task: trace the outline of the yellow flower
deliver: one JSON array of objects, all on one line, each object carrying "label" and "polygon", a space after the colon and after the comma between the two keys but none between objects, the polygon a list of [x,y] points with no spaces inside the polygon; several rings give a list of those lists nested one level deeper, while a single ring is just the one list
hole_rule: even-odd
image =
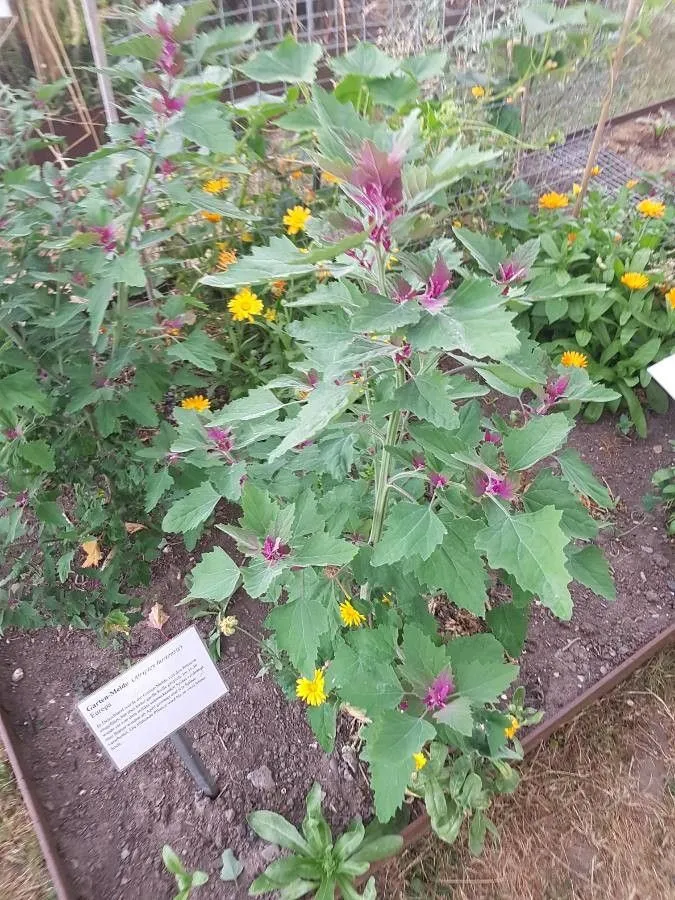
[{"label": "yellow flower", "polygon": [[220,214],[207,211],[202,211],[201,214],[202,218],[209,222],[213,223],[217,223],[221,221],[222,217]]},{"label": "yellow flower", "polygon": [[413,754],[413,759],[415,763],[415,770],[418,771],[422,769],[428,762],[427,758],[422,751]]},{"label": "yellow flower", "polygon": [[649,284],[649,278],[642,273],[630,272],[626,272],[621,277],[621,283],[625,285],[629,290],[634,291],[641,290],[647,288]]},{"label": "yellow flower", "polygon": [[240,239],[243,243],[252,243],[254,240],[254,235],[248,231],[241,234]]},{"label": "yellow flower", "polygon": [[207,398],[200,394],[190,396],[183,399],[180,404],[183,409],[192,410],[199,412],[204,412],[210,409],[210,402]]},{"label": "yellow flower", "polygon": [[202,186],[204,191],[210,194],[218,194],[228,189],[231,183],[228,177],[223,176],[219,178],[207,180]]},{"label": "yellow flower", "polygon": [[484,97],[486,92],[484,87],[480,85],[474,85],[471,89],[472,96],[476,99],[480,99]]},{"label": "yellow flower", "polygon": [[553,59],[549,59],[545,62],[544,69],[547,70],[553,70],[557,68],[558,66],[558,62]]},{"label": "yellow flower", "polygon": [[366,617],[354,607],[350,600],[348,599],[339,604],[339,608],[340,616],[345,626],[350,627],[358,627],[366,621]]},{"label": "yellow flower", "polygon": [[595,177],[596,176],[600,175],[602,171],[602,168],[598,165],[594,165],[591,170],[590,174]]},{"label": "yellow flower", "polygon": [[645,198],[637,204],[636,208],[639,214],[647,218],[662,218],[665,213],[665,204],[661,201]]},{"label": "yellow flower", "polygon": [[675,287],[671,287],[665,294],[665,298],[668,303],[672,309],[675,309]]},{"label": "yellow flower", "polygon": [[569,244],[573,244],[577,239],[578,235],[579,234],[575,232],[571,232],[567,234],[567,241]]},{"label": "yellow flower", "polygon": [[217,267],[225,272],[234,262],[236,262],[237,256],[236,250],[224,249],[219,252],[217,260]]},{"label": "yellow flower", "polygon": [[228,308],[234,321],[243,321],[254,322],[254,316],[263,312],[263,304],[259,297],[247,287],[244,287],[231,298],[228,303]]},{"label": "yellow flower", "polygon": [[581,187],[582,186],[577,183],[573,183],[572,190],[572,191],[573,196],[578,196],[581,192]]},{"label": "yellow flower", "polygon": [[301,677],[296,680],[296,695],[305,702],[308,706],[318,706],[325,702],[327,698],[327,694],[325,690],[325,683],[324,674],[321,669],[316,669],[312,679]]},{"label": "yellow flower", "polygon": [[638,179],[630,179],[625,184],[626,188],[631,189],[632,189],[637,186],[639,182]]},{"label": "yellow flower", "polygon": [[515,735],[521,726],[518,720],[515,716],[511,716],[511,724],[504,729],[504,733],[508,740],[513,739]]},{"label": "yellow flower", "polygon": [[329,172],[324,171],[322,174],[322,179],[326,184],[331,185],[338,185],[342,183],[342,179],[336,176]]},{"label": "yellow flower", "polygon": [[568,367],[587,368],[588,364],[588,359],[586,355],[578,351],[568,350],[563,353],[560,361],[563,366]]},{"label": "yellow flower", "polygon": [[286,213],[283,217],[283,222],[289,235],[295,235],[305,230],[306,224],[311,215],[311,211],[307,207],[297,206],[287,209]]},{"label": "yellow flower", "polygon": [[538,202],[539,208],[552,210],[566,208],[569,203],[569,199],[566,195],[555,192],[549,192],[541,195]]},{"label": "yellow flower", "polygon": [[456,219],[452,221],[452,226],[456,228],[462,227],[462,221],[458,219]]},{"label": "yellow flower", "polygon": [[269,307],[264,310],[263,315],[264,319],[269,322],[273,322],[276,321],[277,315],[277,310],[273,307]]},{"label": "yellow flower", "polygon": [[386,271],[390,271],[395,264],[399,261],[397,256],[390,254],[386,261]]},{"label": "yellow flower", "polygon": [[278,298],[282,296],[285,292],[287,287],[287,282],[282,279],[276,279],[271,284],[271,291],[273,295]]},{"label": "yellow flower", "polygon": [[219,628],[222,634],[227,637],[232,636],[235,632],[239,620],[234,616],[227,616],[220,619]]},{"label": "yellow flower", "polygon": [[291,179],[296,180],[300,180],[303,176],[303,172],[300,170],[295,170],[290,173],[290,175]]}]

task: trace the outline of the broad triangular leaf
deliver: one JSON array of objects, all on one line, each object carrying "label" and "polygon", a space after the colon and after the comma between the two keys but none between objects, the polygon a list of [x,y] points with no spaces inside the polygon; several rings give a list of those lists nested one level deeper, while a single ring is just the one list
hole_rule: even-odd
[{"label": "broad triangular leaf", "polygon": [[373,553],[372,565],[376,566],[387,565],[396,562],[404,557],[419,556],[425,561],[443,538],[445,527],[428,504],[416,504],[403,501],[391,507],[385,523],[384,532]]},{"label": "broad triangular leaf", "polygon": [[495,702],[518,675],[519,667],[505,662],[503,647],[494,636],[486,634],[454,638],[448,645],[448,652],[451,660],[453,677],[456,690],[464,697],[476,704]]},{"label": "broad triangular leaf", "polygon": [[357,652],[340,639],[337,644],[334,658],[329,667],[328,674],[331,684],[337,688],[340,698],[358,709],[362,710],[371,718],[388,709],[394,710],[402,699],[403,691],[391,665],[376,659],[372,659],[361,653]]},{"label": "broad triangular leaf", "polygon": [[609,600],[616,600],[616,587],[608,564],[600,549],[594,545],[589,545],[581,548],[573,547],[568,548],[568,556],[567,567],[572,578],[588,587],[597,594]]},{"label": "broad triangular leaf", "polygon": [[166,514],[162,522],[162,529],[167,532],[174,532],[185,533],[193,530],[200,526],[212,513],[216,505],[221,498],[208,481],[188,492],[186,496],[174,502]]},{"label": "broad triangular leaf", "polygon": [[524,426],[516,429],[510,429],[503,439],[503,449],[509,464],[510,468],[517,470],[529,469],[537,462],[557,451],[565,442],[569,433],[573,427],[573,423],[563,413],[554,413],[546,416],[536,416],[528,420]]},{"label": "broad triangular leaf", "polygon": [[291,661],[301,674],[307,677],[313,676],[321,636],[328,630],[328,615],[322,603],[309,595],[304,595],[275,608],[268,616],[266,622],[267,626],[274,631],[279,648],[287,653]]},{"label": "broad triangular leaf", "polygon": [[446,532],[441,545],[437,547],[425,563],[416,567],[416,575],[430,590],[442,590],[454,604],[479,616],[484,614],[487,597],[486,586],[486,576],[483,561],[475,546],[475,537],[480,528],[481,523],[467,517],[452,519],[444,517]]},{"label": "broad triangular leaf", "polygon": [[203,555],[200,562],[192,569],[191,576],[192,580],[189,597],[222,602],[229,599],[239,583],[240,579],[240,572],[238,567],[222,548],[218,547]]},{"label": "broad triangular leaf", "polygon": [[324,52],[319,44],[297,43],[290,35],[272,49],[260,51],[238,68],[249,78],[264,84],[279,82],[292,83],[312,83],[316,76],[316,65]]}]

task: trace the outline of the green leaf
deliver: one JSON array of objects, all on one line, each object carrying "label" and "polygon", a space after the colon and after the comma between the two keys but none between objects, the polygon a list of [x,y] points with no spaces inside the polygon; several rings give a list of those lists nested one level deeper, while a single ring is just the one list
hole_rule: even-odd
[{"label": "green leaf", "polygon": [[396,834],[390,834],[366,840],[360,848],[350,857],[350,861],[356,863],[370,863],[387,858],[399,852],[403,845],[403,836]]},{"label": "green leaf", "polygon": [[173,485],[173,479],[167,468],[162,468],[148,477],[146,483],[146,494],[144,510],[147,514],[152,511],[166,491]]},{"label": "green leaf", "polygon": [[498,520],[481,531],[476,538],[476,547],[487,555],[488,562],[493,569],[503,569],[514,577],[521,588],[538,596],[543,604],[561,619],[569,620],[572,612],[572,600],[567,586],[570,580],[564,549],[569,542],[560,525],[562,513],[553,507],[546,507],[536,512],[512,515],[505,514]]},{"label": "green leaf", "polygon": [[186,106],[181,116],[171,121],[170,130],[179,134],[188,140],[215,153],[230,155],[236,151],[236,143],[230,122],[230,118],[222,104],[216,101],[207,101],[198,103],[194,102]]},{"label": "green leaf", "polygon": [[197,528],[210,516],[221,498],[209,482],[205,482],[198,487],[188,492],[186,496],[174,502],[169,509],[162,522],[162,529],[167,532],[185,533]]},{"label": "green leaf", "polygon": [[166,868],[171,874],[180,875],[184,874],[184,868],[179,858],[169,845],[164,845],[162,851],[162,859]]},{"label": "green leaf", "polygon": [[503,449],[511,469],[518,470],[528,469],[540,460],[550,455],[559,449],[565,442],[569,433],[573,427],[573,423],[562,413],[555,413],[545,416],[532,417],[523,427],[516,429],[510,429],[503,439]]},{"label": "green leaf", "polygon": [[57,565],[57,571],[59,580],[62,584],[66,582],[70,574],[72,564],[75,554],[75,550],[71,550],[63,553],[59,558]]},{"label": "green leaf", "polygon": [[313,83],[316,77],[316,66],[323,53],[321,45],[308,43],[299,44],[289,35],[273,49],[258,52],[244,64],[237,67],[248,77],[263,84],[279,82],[290,83]]},{"label": "green leaf", "polygon": [[507,602],[494,607],[486,612],[485,619],[491,631],[504,647],[510,656],[516,658],[520,656],[526,639],[529,617],[529,607]]},{"label": "green leaf", "polygon": [[105,278],[110,279],[115,282],[123,283],[133,287],[144,287],[146,284],[146,278],[144,269],[142,263],[140,252],[134,249],[131,249],[113,258],[107,265],[103,274]]},{"label": "green leaf", "polygon": [[419,55],[406,58],[400,61],[401,68],[408,73],[420,83],[429,80],[439,77],[443,74],[448,61],[448,54],[446,50],[443,49],[439,50],[433,50]]},{"label": "green leaf", "polygon": [[119,405],[119,412],[138,425],[151,428],[157,426],[158,422],[158,415],[154,404],[148,397],[144,390],[137,388],[133,388],[122,395]]},{"label": "green leaf", "polygon": [[446,529],[427,503],[418,504],[402,501],[391,507],[385,522],[384,531],[380,540],[375,547],[372,559],[372,566],[388,565],[405,557],[419,556],[424,560],[428,559],[436,546],[441,542]]},{"label": "green leaf", "polygon": [[381,661],[368,658],[354,650],[342,640],[338,640],[334,658],[329,667],[328,674],[330,681],[338,690],[339,695],[342,700],[363,711],[371,718],[387,709],[396,709],[403,696],[403,691],[391,665]]},{"label": "green leaf", "polygon": [[238,860],[231,849],[228,848],[223,851],[221,858],[222,865],[219,878],[223,881],[235,881],[242,872],[244,868],[243,864]]},{"label": "green leaf", "polygon": [[246,396],[232,402],[213,415],[210,425],[221,426],[257,419],[270,414],[283,407],[283,403],[277,399],[273,393],[266,388],[257,388],[248,392]]},{"label": "green leaf", "polygon": [[330,61],[330,66],[335,74],[342,77],[352,74],[372,78],[385,78],[391,75],[400,68],[400,62],[390,57],[373,44],[362,42],[358,42],[354,48],[342,56],[334,58]]},{"label": "green leaf", "polygon": [[401,648],[403,662],[400,668],[400,674],[402,679],[410,684],[416,693],[423,694],[431,683],[448,665],[445,647],[437,646],[429,635],[425,634],[416,624],[407,623],[404,627]]},{"label": "green leaf", "polygon": [[354,312],[351,322],[351,327],[354,332],[364,333],[389,334],[399,328],[418,322],[422,314],[420,307],[413,303],[395,304],[388,298],[373,294],[368,294],[363,297],[358,309]]},{"label": "green leaf", "polygon": [[26,409],[31,408],[43,414],[48,414],[52,408],[48,397],[40,390],[35,375],[29,371],[17,371],[0,379],[0,409],[12,411],[17,407]]},{"label": "green leaf", "polygon": [[46,441],[43,439],[20,444],[19,448],[22,458],[34,466],[45,472],[52,472],[55,468],[55,460],[53,451]]},{"label": "green leaf", "polygon": [[570,537],[588,540],[595,538],[598,532],[598,527],[595,521],[571,489],[567,481],[554,475],[550,470],[540,470],[534,481],[527,489],[523,497],[524,507],[527,512],[534,512],[546,506],[553,506],[562,512],[561,526]]},{"label": "green leaf", "polygon": [[319,532],[308,537],[305,541],[295,552],[292,559],[292,564],[300,567],[329,565],[342,566],[351,561],[358,551],[358,547],[353,543],[333,536],[325,532]]},{"label": "green leaf", "polygon": [[310,856],[310,849],[307,843],[295,827],[280,815],[270,811],[263,810],[250,813],[247,817],[248,824],[259,837],[266,841],[304,856]]},{"label": "green leaf", "polygon": [[61,529],[67,528],[71,525],[57,502],[51,501],[43,501],[36,503],[34,509],[35,513],[38,519],[45,524]]},{"label": "green leaf", "polygon": [[567,568],[572,578],[588,587],[595,593],[612,601],[616,599],[616,587],[608,564],[600,549],[594,545],[590,545],[581,548],[575,547],[568,548],[568,555]]},{"label": "green leaf", "polygon": [[371,785],[374,791],[376,814],[381,823],[389,821],[401,805],[414,765],[413,754],[419,752],[426,742],[434,738],[437,732],[432,724],[422,719],[415,718],[399,711],[388,710],[377,717],[372,723],[363,729],[366,745],[362,755],[369,764],[371,775]]},{"label": "green leaf", "polygon": [[448,652],[450,657],[455,688],[461,696],[476,704],[490,703],[496,701],[518,675],[519,667],[504,661],[504,648],[494,636],[489,634],[478,634],[470,636],[454,638],[448,645]]},{"label": "green leaf", "polygon": [[308,262],[308,254],[302,254],[289,238],[281,236],[271,238],[269,245],[254,247],[251,253],[239,260],[225,272],[203,277],[199,283],[222,288],[227,288],[271,282],[276,279],[289,278],[313,272],[315,267],[313,262]]},{"label": "green leaf", "polygon": [[114,279],[111,277],[102,277],[97,279],[93,285],[83,294],[87,301],[87,312],[89,316],[90,324],[90,335],[91,343],[95,344],[99,337],[99,333],[107,310],[113,296],[114,288]]},{"label": "green leaf", "polygon": [[577,451],[569,448],[556,455],[556,459],[560,465],[563,477],[574,489],[582,495],[590,498],[601,507],[609,510],[615,506],[608,489],[596,479],[591,468],[582,460]]},{"label": "green leaf", "polygon": [[337,704],[326,701],[318,706],[307,708],[307,718],[314,734],[325,753],[332,754],[335,743],[337,723]]},{"label": "green leaf", "polygon": [[459,227],[461,228],[453,228],[454,233],[458,240],[463,244],[480,267],[492,275],[496,273],[500,263],[506,261],[508,254],[506,247],[497,239]]},{"label": "green leaf", "polygon": [[328,629],[329,624],[326,609],[320,601],[307,594],[277,607],[267,616],[266,625],[275,632],[278,647],[287,653],[294,666],[306,677],[313,677],[320,640]]},{"label": "green leaf", "polygon": [[440,546],[436,548],[425,563],[416,567],[416,575],[430,590],[442,590],[452,602],[478,616],[483,616],[487,599],[486,584],[486,576],[482,559],[475,546],[475,539],[481,523],[467,517],[453,519],[444,516],[443,522],[447,531]]},{"label": "green leaf", "polygon": [[241,578],[239,568],[222,548],[216,547],[210,552],[203,554],[201,560],[191,571],[192,580],[190,589],[189,598],[211,600],[220,602],[228,600],[238,585]]},{"label": "green leaf", "polygon": [[420,419],[442,428],[452,429],[458,426],[459,418],[454,406],[450,400],[447,391],[450,386],[448,378],[437,371],[432,370],[409,380],[396,391],[395,398],[398,407],[407,410]]},{"label": "green leaf", "polygon": [[139,34],[108,45],[108,50],[112,56],[127,56],[154,61],[158,59],[162,46],[162,39],[149,35]]},{"label": "green leaf", "polygon": [[473,734],[474,722],[473,715],[471,709],[471,703],[468,697],[460,696],[453,700],[434,715],[436,721],[453,729],[463,735],[469,737]]},{"label": "green leaf", "polygon": [[216,359],[223,359],[228,358],[229,354],[222,345],[199,330],[193,330],[186,339],[174,343],[166,350],[166,354],[170,359],[188,362],[206,371],[215,372],[217,368]]},{"label": "green leaf", "polygon": [[173,179],[163,183],[159,190],[175,203],[187,206],[197,210],[213,212],[230,219],[243,220],[248,222],[255,221],[256,217],[246,210],[239,209],[232,203],[200,190],[188,190],[182,181]]},{"label": "green leaf", "polygon": [[297,417],[291,421],[291,429],[278,446],[271,451],[268,458],[270,462],[280,457],[286,452],[301,443],[312,438],[326,427],[329,423],[343,412],[355,398],[359,392],[358,386],[347,384],[335,385],[331,383],[321,383],[311,392],[307,401],[302,407]]}]

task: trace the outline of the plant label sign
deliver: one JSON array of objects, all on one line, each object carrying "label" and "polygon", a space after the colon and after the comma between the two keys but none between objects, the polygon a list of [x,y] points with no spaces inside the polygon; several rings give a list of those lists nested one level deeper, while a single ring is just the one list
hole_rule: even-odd
[{"label": "plant label sign", "polygon": [[675,353],[648,367],[647,371],[674,400],[675,398]]},{"label": "plant label sign", "polygon": [[225,694],[228,690],[196,628],[192,626],[83,700],[78,705],[79,712],[120,772]]}]

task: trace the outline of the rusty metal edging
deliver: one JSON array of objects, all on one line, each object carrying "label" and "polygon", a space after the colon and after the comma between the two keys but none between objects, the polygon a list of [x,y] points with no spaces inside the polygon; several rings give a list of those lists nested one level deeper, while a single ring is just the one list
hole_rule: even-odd
[{"label": "rusty metal edging", "polygon": [[0,705],[0,742],[3,744],[35,832],[58,900],[75,900],[76,895],[65,869],[63,861],[58,852],[54,838],[47,824],[44,811],[28,775],[23,769],[18,752],[17,740],[6,717],[4,709]]},{"label": "rusty metal edging", "polygon": [[[668,98],[641,108],[617,115],[608,119],[606,125],[608,128],[614,125],[621,124],[628,121],[657,112],[662,108],[667,108],[675,104],[675,97]],[[565,135],[565,142],[595,131],[598,123],[575,130]]]},{"label": "rusty metal edging", "polygon": [[[574,719],[588,706],[602,698],[660,651],[675,643],[675,623],[673,623],[587,690],[566,705],[552,718],[541,723],[526,734],[521,741],[525,758],[531,754],[556,731]],[[402,851],[408,848],[431,832],[430,822],[427,814],[423,813],[401,831],[403,839]],[[373,874],[386,864],[386,860],[373,865],[364,879]]]},{"label": "rusty metal edging", "polygon": [[[525,735],[522,741],[524,755],[528,756],[556,731],[572,720],[588,706],[602,698],[660,651],[675,642],[675,623],[642,647],[591,687],[565,706],[551,719],[543,722]],[[44,812],[28,776],[22,767],[17,749],[17,743],[2,707],[0,705],[0,740],[4,745],[40,845],[58,900],[75,900],[76,895],[57,849],[53,836],[47,824]],[[425,812],[402,830],[403,849],[407,849],[431,831],[429,819]],[[378,871],[387,861],[382,861],[373,865],[363,880]]]}]

